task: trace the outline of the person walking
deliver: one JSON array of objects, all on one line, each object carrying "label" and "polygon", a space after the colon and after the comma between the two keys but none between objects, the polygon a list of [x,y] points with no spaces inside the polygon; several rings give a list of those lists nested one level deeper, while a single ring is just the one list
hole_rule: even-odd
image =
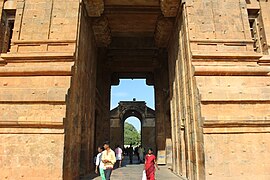
[{"label": "person walking", "polygon": [[131,143],[129,149],[128,147],[128,152],[130,163],[131,165],[133,162],[133,148]]},{"label": "person walking", "polygon": [[119,145],[118,144],[115,150],[116,157],[116,161],[118,165],[119,169],[121,167],[123,155],[123,152]]},{"label": "person walking", "polygon": [[102,180],[107,180],[105,179],[104,168],[104,164],[101,159],[102,159],[102,153],[104,150],[104,148],[100,146],[98,148],[98,152],[99,152],[96,158],[96,164],[95,173],[98,174],[98,170],[99,168],[99,172]]},{"label": "person walking", "polygon": [[147,180],[155,180],[155,165],[159,171],[159,168],[156,162],[156,157],[157,156],[153,155],[153,149],[151,148],[149,148],[148,153],[145,157],[145,170],[147,178]]},{"label": "person walking", "polygon": [[144,152],[145,152],[144,148],[140,145],[138,149],[139,156],[139,160],[141,164],[142,163],[144,159],[143,156],[144,158]]},{"label": "person walking", "polygon": [[138,151],[139,147],[137,146],[136,146],[134,151],[134,155],[136,155],[139,162],[140,162],[139,152]]},{"label": "person walking", "polygon": [[106,180],[110,180],[110,178],[114,165],[116,161],[115,153],[110,147],[109,141],[105,141],[103,146],[105,150],[104,150],[102,154],[102,159],[101,157],[103,164],[104,162],[104,172]]}]

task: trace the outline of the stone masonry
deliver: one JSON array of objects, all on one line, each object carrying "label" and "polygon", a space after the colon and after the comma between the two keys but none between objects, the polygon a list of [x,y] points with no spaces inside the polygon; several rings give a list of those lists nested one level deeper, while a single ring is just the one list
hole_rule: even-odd
[{"label": "stone masonry", "polygon": [[93,156],[96,152],[96,147],[112,137],[110,118],[110,89],[112,85],[118,85],[121,78],[144,78],[148,85],[153,85],[155,90],[155,118],[154,137],[159,163],[168,165],[177,176],[191,180],[216,179],[220,180],[229,179],[245,180],[250,179],[270,179],[270,82],[270,0],[184,0],[65,0],[0,0],[1,19],[0,34],[0,179],[41,179],[54,180],[59,179],[74,180],[93,172]]}]

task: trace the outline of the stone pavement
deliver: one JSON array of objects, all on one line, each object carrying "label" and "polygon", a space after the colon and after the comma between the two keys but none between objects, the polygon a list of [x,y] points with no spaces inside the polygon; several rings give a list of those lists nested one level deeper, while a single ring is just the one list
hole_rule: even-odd
[{"label": "stone pavement", "polygon": [[[123,167],[115,169],[112,174],[111,179],[112,180],[141,180],[142,178],[142,174],[144,165],[142,164],[138,164],[138,162],[134,160],[134,164],[129,164],[128,162],[124,161],[123,163]],[[167,167],[168,166],[159,166],[161,170],[157,170],[156,173],[156,180],[180,180],[183,179],[179,177],[172,173]],[[96,175],[92,174],[86,177],[80,179],[83,180],[88,180],[92,179],[97,180],[101,180],[100,176],[97,177]]]}]

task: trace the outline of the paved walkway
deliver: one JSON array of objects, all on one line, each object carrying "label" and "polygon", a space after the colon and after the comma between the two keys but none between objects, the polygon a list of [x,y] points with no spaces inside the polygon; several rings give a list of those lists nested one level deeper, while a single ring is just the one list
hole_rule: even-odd
[{"label": "paved walkway", "polygon": [[[134,164],[130,164],[126,161],[123,162],[123,167],[115,169],[112,174],[111,176],[111,180],[141,180],[142,178],[142,174],[144,166],[143,164],[138,164],[138,162],[134,161]],[[181,178],[172,173],[166,166],[160,166],[160,170],[157,170],[156,173],[156,180],[180,180]],[[97,178],[97,176],[93,174],[91,175],[90,175],[81,179],[82,180],[88,180],[92,179],[96,180],[100,180],[102,179],[98,176]]]}]

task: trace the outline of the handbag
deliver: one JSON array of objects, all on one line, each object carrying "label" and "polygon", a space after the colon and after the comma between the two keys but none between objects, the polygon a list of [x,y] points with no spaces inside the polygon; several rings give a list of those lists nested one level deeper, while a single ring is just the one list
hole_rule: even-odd
[{"label": "handbag", "polygon": [[142,180],[147,180],[147,178],[145,170],[143,170],[143,173]]}]

